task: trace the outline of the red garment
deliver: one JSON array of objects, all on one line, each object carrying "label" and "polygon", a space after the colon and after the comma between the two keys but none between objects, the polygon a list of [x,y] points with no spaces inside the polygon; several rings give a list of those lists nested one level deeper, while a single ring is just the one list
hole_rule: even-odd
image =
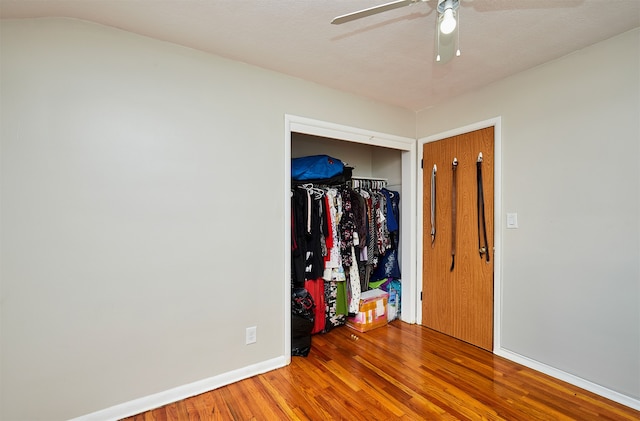
[{"label": "red garment", "polygon": [[325,316],[326,310],[324,290],[324,281],[321,277],[316,280],[305,280],[305,288],[311,295],[315,304],[315,316],[313,329],[311,333],[313,334],[324,331],[325,325]]}]

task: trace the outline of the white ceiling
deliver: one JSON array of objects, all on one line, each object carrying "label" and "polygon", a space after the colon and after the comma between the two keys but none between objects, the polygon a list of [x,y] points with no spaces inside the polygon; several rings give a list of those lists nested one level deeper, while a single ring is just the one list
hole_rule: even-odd
[{"label": "white ceiling", "polygon": [[416,110],[427,108],[447,98],[480,88],[505,77],[554,59],[631,29],[640,26],[640,0],[462,0],[460,19],[460,47],[463,55],[444,64],[434,63],[435,0],[431,0],[339,25],[331,25],[330,21],[336,16],[385,3],[392,0],[0,0],[0,18],[71,17],[90,21],[205,51],[367,97],[377,101]]}]

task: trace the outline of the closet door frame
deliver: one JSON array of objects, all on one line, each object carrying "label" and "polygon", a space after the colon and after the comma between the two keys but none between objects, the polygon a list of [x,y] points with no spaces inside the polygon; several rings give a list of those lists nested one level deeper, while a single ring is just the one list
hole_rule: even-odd
[{"label": "closet door frame", "polygon": [[[502,286],[501,280],[502,270],[501,246],[502,242],[502,215],[501,182],[502,176],[501,131],[501,116],[493,118],[423,138],[418,139],[417,158],[419,163],[423,158],[423,144],[441,140],[488,127],[494,127],[494,235],[492,255],[494,260],[493,319],[493,352],[499,355],[501,348],[501,320]],[[417,188],[417,229],[418,237],[416,254],[417,262],[417,296],[421,296],[423,283],[422,276],[423,255],[422,240],[425,230],[423,226],[423,184],[419,181]],[[422,324],[422,306],[420,302],[416,309],[416,319],[418,324]],[[422,172],[417,179],[422,180]],[[417,170],[424,171],[424,167]]]},{"label": "closet door frame", "polygon": [[285,211],[283,223],[285,228],[284,271],[284,335],[284,354],[289,365],[291,358],[291,301],[290,293],[291,289],[291,211],[290,207],[291,171],[291,136],[294,132],[344,141],[399,150],[401,154],[401,184],[400,249],[402,281],[402,305],[401,320],[410,323],[416,323],[416,311],[419,303],[418,297],[416,245],[417,239],[416,221],[417,211],[416,203],[417,191],[417,139],[409,138],[371,131],[293,115],[285,114],[285,125],[284,190],[283,194]]}]

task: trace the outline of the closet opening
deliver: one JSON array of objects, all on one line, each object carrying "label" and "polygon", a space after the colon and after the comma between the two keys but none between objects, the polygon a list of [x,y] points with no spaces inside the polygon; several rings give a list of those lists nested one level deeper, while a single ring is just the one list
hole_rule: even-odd
[{"label": "closet opening", "polygon": [[[416,140],[388,135],[299,117],[287,116],[286,120],[285,193],[286,243],[285,258],[285,354],[290,362],[291,354],[291,319],[292,263],[291,251],[292,241],[292,207],[291,200],[294,190],[304,188],[299,182],[291,182],[291,159],[316,155],[326,155],[338,159],[352,169],[350,187],[356,187],[359,191],[384,188],[385,192],[397,192],[400,198],[397,207],[399,223],[397,249],[400,274],[395,289],[401,289],[401,312],[398,317],[404,322],[415,323],[416,306],[415,203]],[[371,287],[377,286],[380,282],[376,282]]]}]

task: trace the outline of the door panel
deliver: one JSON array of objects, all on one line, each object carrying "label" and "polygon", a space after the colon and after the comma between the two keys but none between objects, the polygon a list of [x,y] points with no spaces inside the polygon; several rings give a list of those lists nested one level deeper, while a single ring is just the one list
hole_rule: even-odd
[{"label": "door panel", "polygon": [[[493,264],[494,128],[490,127],[423,145],[423,225],[424,229],[423,244],[423,291],[422,312],[424,325],[488,350],[493,349]],[[488,263],[478,253],[478,225],[476,163],[480,151],[483,155],[482,169],[485,217],[490,259]],[[450,271],[452,260],[452,162],[455,156],[458,160],[457,177],[455,264],[454,269]],[[431,243],[431,172],[433,164],[437,164],[436,211],[436,241]]]}]

